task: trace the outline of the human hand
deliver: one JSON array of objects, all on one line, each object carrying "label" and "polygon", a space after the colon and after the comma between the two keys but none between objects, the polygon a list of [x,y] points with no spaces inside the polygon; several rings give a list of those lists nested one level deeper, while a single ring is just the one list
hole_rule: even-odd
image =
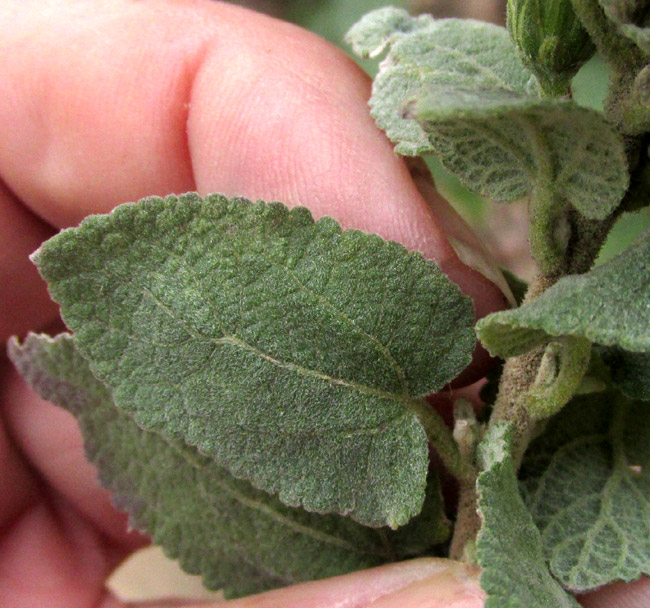
[{"label": "human hand", "polygon": [[[369,80],[338,50],[295,27],[223,4],[198,0],[150,0],[38,1],[5,0],[0,7],[0,66],[5,85],[0,101],[1,251],[0,337],[58,327],[58,315],[27,255],[56,230],[77,223],[87,214],[107,212],[117,204],[152,194],[216,191],[309,206],[316,216],[331,215],[344,224],[398,240],[432,258],[474,299],[480,316],[505,305],[502,295],[494,285],[459,261],[448,236],[472,246],[477,243],[417,170],[416,180],[368,115]],[[5,361],[3,367],[0,467],[0,606],[115,608],[122,605],[105,590],[105,580],[116,564],[147,540],[135,533],[127,533],[125,517],[114,510],[83,455],[76,422],[66,413],[31,394]],[[474,573],[453,562],[420,560],[281,590],[231,603],[232,608],[368,606],[387,608],[430,607],[478,608],[483,602]],[[643,604],[645,581],[585,601],[588,607],[622,606]]]}]

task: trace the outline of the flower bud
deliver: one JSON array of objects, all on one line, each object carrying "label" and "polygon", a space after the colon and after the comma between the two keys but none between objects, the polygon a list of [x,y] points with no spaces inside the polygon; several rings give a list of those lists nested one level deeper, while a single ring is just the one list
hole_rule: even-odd
[{"label": "flower bud", "polygon": [[527,67],[537,76],[544,92],[555,94],[567,92],[570,80],[578,70],[595,52],[595,46],[575,14],[570,0],[508,0],[507,25]]}]

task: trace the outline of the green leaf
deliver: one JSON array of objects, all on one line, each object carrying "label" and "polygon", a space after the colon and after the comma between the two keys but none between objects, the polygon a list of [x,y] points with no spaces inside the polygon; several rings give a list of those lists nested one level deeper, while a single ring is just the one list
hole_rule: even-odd
[{"label": "green leaf", "polygon": [[544,434],[533,443],[526,454],[521,473],[522,483],[533,518],[541,531],[545,556],[555,577],[565,586],[576,591],[585,591],[616,580],[630,581],[650,572],[650,414],[646,403],[629,401],[622,396],[609,392],[578,397],[550,422]]},{"label": "green leaf", "polygon": [[116,405],[132,413],[140,426],[182,440],[234,474],[279,497],[285,503],[312,511],[345,513],[365,525],[398,527],[421,510],[428,466],[428,442],[418,417],[427,405],[420,397],[441,387],[468,365],[474,345],[472,302],[430,261],[400,245],[357,231],[344,231],[329,217],[315,222],[307,209],[210,195],[205,201],[192,194],[148,199],[116,208],[110,215],[88,217],[79,228],[68,229],[44,244],[34,257],[84,357],[89,360],[93,373],[110,387]]},{"label": "green leaf", "polygon": [[591,348],[591,343],[584,338],[565,336],[557,340],[550,342],[546,347],[541,359],[535,380],[524,402],[524,406],[535,421],[551,416],[559,411],[571,398],[579,388],[589,367]]},{"label": "green leaf", "polygon": [[[454,86],[470,91],[483,87],[488,95],[492,89],[512,91],[514,95],[525,95],[531,75],[522,65],[505,29],[491,24],[470,20],[449,19],[435,20],[429,15],[412,18],[395,9],[385,9],[366,16],[349,34],[349,39],[357,31],[354,44],[364,54],[377,54],[390,45],[390,52],[380,67],[380,71],[373,84],[373,93],[370,102],[373,115],[379,125],[397,145],[396,150],[399,154],[416,155],[433,151],[429,137],[415,121],[402,119],[403,104],[414,97],[425,86]],[[391,33],[387,29],[394,24],[396,30]],[[377,28],[373,36],[373,25]]]},{"label": "green leaf", "polygon": [[350,33],[355,49],[364,54],[377,54],[390,45],[390,50],[374,82],[370,104],[377,123],[397,145],[396,152],[408,155],[433,153],[470,188],[498,201],[512,201],[527,195],[536,187],[550,188],[588,218],[603,219],[618,205],[628,185],[627,165],[622,138],[600,114],[568,100],[542,99],[530,88],[532,74],[522,65],[506,29],[479,21],[450,19],[436,20],[426,14],[413,20],[401,11],[387,9],[367,16]]},{"label": "green leaf", "polygon": [[629,180],[622,138],[599,113],[564,100],[540,100],[528,98],[513,98],[509,91],[469,91],[453,86],[432,88],[408,107],[406,115],[416,119],[430,136],[432,149],[449,169],[457,174],[470,187],[496,200],[509,201],[520,198],[536,188],[550,188],[590,219],[604,219],[616,208],[625,193]]},{"label": "green leaf", "polygon": [[425,16],[417,17],[411,17],[407,10],[388,6],[366,13],[348,32],[345,37],[345,41],[351,45],[353,51],[358,55],[364,58],[374,58],[381,54],[392,41],[405,34],[429,27],[429,18]]},{"label": "green leaf", "polygon": [[650,400],[650,353],[634,353],[615,347],[603,349],[602,356],[605,363],[609,366],[613,380],[624,394],[633,399]]},{"label": "green leaf", "polygon": [[210,588],[226,588],[228,595],[242,595],[292,583],[335,575],[420,553],[445,539],[447,533],[436,475],[430,477],[427,500],[422,514],[398,531],[367,528],[339,515],[318,515],[287,507],[275,498],[234,477],[198,453],[195,449],[160,434],[140,429],[131,416],[114,406],[108,389],[91,374],[88,365],[75,348],[69,333],[52,338],[31,334],[21,346],[14,339],[9,345],[10,356],[29,384],[42,396],[71,411],[80,423],[87,455],[98,467],[102,483],[113,491],[117,505],[129,512],[134,525],[144,530],[189,572],[203,575],[205,583]]},{"label": "green leaf", "polygon": [[479,563],[482,568],[481,584],[488,596],[484,608],[578,608],[577,602],[563,590],[550,574],[543,555],[540,535],[520,495],[513,462],[509,452],[512,433],[512,427],[502,424],[495,424],[490,427],[486,436],[478,448],[483,472],[479,474],[477,485],[479,496],[479,511],[482,521],[482,527],[478,537],[477,550]]},{"label": "green leaf", "polygon": [[635,243],[616,257],[584,274],[564,277],[535,300],[519,308],[489,315],[477,323],[477,330],[480,340],[492,354],[507,357],[523,353],[555,336],[569,335],[583,337],[600,344],[619,347],[634,352],[650,352],[650,269],[650,231],[646,231]]}]

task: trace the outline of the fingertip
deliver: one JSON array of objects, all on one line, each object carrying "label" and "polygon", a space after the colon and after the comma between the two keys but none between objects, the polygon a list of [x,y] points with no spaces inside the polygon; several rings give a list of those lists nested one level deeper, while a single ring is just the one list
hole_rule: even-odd
[{"label": "fingertip", "polygon": [[644,576],[637,580],[629,583],[618,582],[607,585],[595,591],[579,596],[579,603],[585,608],[647,608],[650,604],[650,578]]}]

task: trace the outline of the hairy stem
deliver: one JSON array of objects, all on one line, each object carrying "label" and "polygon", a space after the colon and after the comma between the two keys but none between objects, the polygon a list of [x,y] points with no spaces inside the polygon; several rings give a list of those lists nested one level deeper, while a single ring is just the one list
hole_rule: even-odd
[{"label": "hairy stem", "polygon": [[611,67],[618,73],[627,73],[636,72],[644,63],[642,54],[634,44],[619,32],[615,24],[607,18],[597,0],[572,0],[574,11],[589,34],[600,53]]},{"label": "hairy stem", "polygon": [[[529,444],[544,426],[544,421],[535,420],[527,407],[527,401],[536,384],[547,345],[541,345],[522,355],[506,360],[500,382],[498,394],[489,423],[510,422],[514,424],[513,455],[517,469]],[[581,273],[589,270],[603,243],[616,215],[602,221],[587,220],[573,209],[568,209],[566,216],[570,226],[570,233],[564,257],[551,274],[542,273],[530,284],[523,303],[531,302],[554,284],[565,273]],[[450,554],[453,558],[471,562],[474,558],[475,537],[480,527],[477,505],[478,498],[475,488],[475,482],[470,486],[461,481],[457,518],[450,550]],[[584,344],[579,341],[576,345],[578,357],[584,349]]]},{"label": "hairy stem", "polygon": [[450,429],[441,417],[427,401],[421,399],[411,402],[411,407],[423,427],[429,443],[434,447],[446,469],[459,480],[470,479],[474,477],[474,472],[462,456],[454,439]]},{"label": "hairy stem", "polygon": [[478,499],[476,488],[476,480],[471,482],[467,481],[460,482],[459,491],[458,514],[454,528],[454,534],[451,542],[449,556],[452,559],[463,561],[470,564],[474,564],[476,560],[475,555],[475,540],[481,526],[480,520],[477,509]]}]

